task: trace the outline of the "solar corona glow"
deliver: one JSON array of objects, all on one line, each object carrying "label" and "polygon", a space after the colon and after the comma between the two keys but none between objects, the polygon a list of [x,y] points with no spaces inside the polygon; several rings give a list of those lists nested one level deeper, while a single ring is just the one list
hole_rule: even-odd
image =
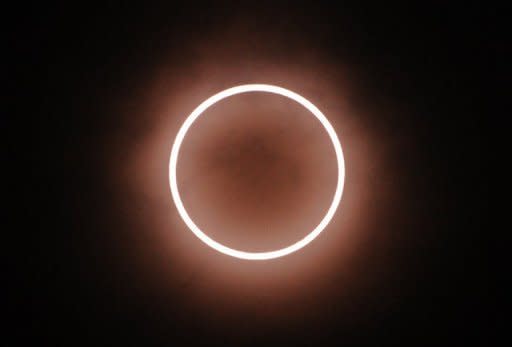
[{"label": "solar corona glow", "polygon": [[[315,239],[326,227],[333,217],[341,200],[345,177],[345,164],[341,145],[334,129],[322,112],[312,103],[300,95],[287,89],[273,85],[261,84],[247,84],[233,87],[222,91],[212,96],[201,103],[187,118],[179,130],[172,147],[169,166],[169,178],[172,197],[180,216],[191,231],[202,241],[212,248],[224,254],[241,259],[256,260],[263,260],[281,257],[301,249]],[[223,99],[239,94],[250,92],[260,92],[276,94],[289,98],[300,104],[312,113],[322,124],[330,138],[336,154],[338,174],[336,187],[331,204],[323,218],[315,228],[302,239],[284,248],[262,252],[249,252],[233,249],[217,242],[211,238],[197,226],[187,212],[181,199],[177,183],[177,167],[180,148],[188,131],[194,122],[211,106]]]}]

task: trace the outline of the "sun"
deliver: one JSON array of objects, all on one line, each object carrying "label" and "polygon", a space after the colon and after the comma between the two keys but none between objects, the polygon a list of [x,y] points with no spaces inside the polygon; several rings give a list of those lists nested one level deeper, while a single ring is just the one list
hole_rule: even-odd
[{"label": "sun", "polygon": [[[245,84],[226,89],[210,97],[201,103],[187,118],[179,130],[172,147],[169,165],[169,180],[172,197],[180,216],[191,231],[204,243],[221,253],[237,258],[251,260],[264,260],[282,257],[299,250],[314,240],[326,227],[333,217],[340,203],[343,191],[345,178],[345,163],[342,148],[336,132],[324,114],[312,103],[301,95],[281,87],[265,84]],[[181,199],[177,182],[177,168],[180,148],[188,131],[194,122],[210,107],[221,100],[238,94],[250,92],[259,92],[277,94],[291,99],[300,104],[312,113],[320,122],[326,131],[332,143],[336,154],[338,177],[332,201],[324,216],[317,226],[303,238],[284,248],[262,252],[248,252],[228,247],[212,239],[202,230],[197,226],[187,212]]]}]

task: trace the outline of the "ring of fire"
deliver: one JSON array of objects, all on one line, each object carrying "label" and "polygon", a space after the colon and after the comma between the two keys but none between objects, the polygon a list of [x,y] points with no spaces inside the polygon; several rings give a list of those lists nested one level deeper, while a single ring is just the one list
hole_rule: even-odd
[{"label": "ring of fire", "polygon": [[[315,239],[326,227],[334,215],[341,200],[345,177],[345,164],[341,145],[334,129],[326,117],[313,103],[296,93],[281,87],[264,84],[248,84],[234,87],[224,90],[212,96],[201,103],[187,118],[179,130],[174,142],[171,152],[169,166],[169,180],[172,197],[180,216],[191,231],[202,241],[212,248],[224,254],[238,258],[252,260],[263,260],[281,257],[301,249]],[[188,214],[182,202],[177,183],[177,166],[180,148],[188,130],[204,111],[219,101],[234,95],[250,92],[263,92],[277,94],[291,99],[300,104],[312,113],[321,123],[329,136],[334,147],[337,161],[338,173],[337,183],[331,204],[326,213],[318,225],[306,236],[292,245],[276,250],[261,252],[249,252],[233,249],[217,242],[205,234],[194,222]]]}]

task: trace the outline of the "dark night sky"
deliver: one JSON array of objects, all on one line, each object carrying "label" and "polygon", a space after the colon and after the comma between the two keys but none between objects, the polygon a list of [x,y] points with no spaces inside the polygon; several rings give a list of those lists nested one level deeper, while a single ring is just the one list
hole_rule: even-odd
[{"label": "dark night sky", "polygon": [[[8,288],[13,289],[8,312],[15,347],[27,339],[38,345],[132,345],[136,346],[255,345],[448,345],[470,341],[493,346],[500,319],[495,297],[497,292],[489,255],[487,212],[487,180],[484,176],[490,120],[497,111],[483,103],[499,83],[497,63],[505,44],[498,35],[498,10],[465,4],[464,8],[427,3],[416,7],[335,5],[325,2],[252,4],[217,2],[194,5],[169,1],[158,4],[84,6],[43,4],[17,9],[9,23],[9,117],[1,119],[8,138],[6,169],[16,177],[6,190],[14,195],[8,226],[18,240],[8,261]],[[313,98],[339,131],[347,162],[347,192],[331,230],[303,251],[278,261],[257,264],[231,260],[206,248],[188,232],[176,215],[166,183],[166,167],[172,139],[181,121],[201,100],[224,88],[250,82],[281,84]],[[222,130],[215,122],[205,124],[191,141],[190,152],[199,155],[183,172],[197,171],[188,186],[203,190],[197,200],[207,205],[210,196],[223,194],[210,216],[196,205],[197,214],[208,224],[211,216],[234,217],[236,228],[250,220],[252,234],[230,236],[220,221],[218,237],[243,242],[270,242],[271,236],[254,233],[264,224],[280,230],[277,214],[302,225],[282,206],[293,206],[294,213],[312,217],[325,200],[313,175],[330,184],[333,163],[318,154],[324,146],[312,124],[296,121],[280,107],[255,100],[244,103],[253,107],[243,115],[254,121],[236,122],[238,111],[232,108],[233,129]],[[310,212],[299,212],[305,197],[309,197]],[[246,199],[235,204],[229,199],[242,191]],[[271,126],[272,112],[285,118]],[[271,161],[270,171],[256,164]],[[223,130],[238,134],[231,139]]]}]

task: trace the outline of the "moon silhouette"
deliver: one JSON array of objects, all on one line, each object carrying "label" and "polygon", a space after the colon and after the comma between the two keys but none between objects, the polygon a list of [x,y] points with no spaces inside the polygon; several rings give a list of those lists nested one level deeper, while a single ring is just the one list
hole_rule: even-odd
[{"label": "moon silhouette", "polygon": [[[345,178],[345,163],[342,148],[336,132],[324,114],[312,103],[301,95],[281,87],[265,84],[247,84],[226,89],[210,97],[201,103],[187,118],[179,130],[172,146],[169,165],[169,180],[172,197],[180,216],[191,231],[204,243],[221,253],[237,258],[251,260],[266,260],[285,256],[299,250],[314,240],[326,227],[334,216],[342,197]],[[330,138],[336,154],[338,174],[337,183],[330,206],[318,225],[302,239],[284,248],[262,252],[248,252],[228,247],[212,239],[202,230],[197,226],[187,212],[181,199],[177,182],[177,168],[180,148],[189,129],[196,120],[210,107],[221,100],[238,94],[251,92],[260,92],[276,94],[289,98],[300,104],[312,113],[321,123]]]}]

